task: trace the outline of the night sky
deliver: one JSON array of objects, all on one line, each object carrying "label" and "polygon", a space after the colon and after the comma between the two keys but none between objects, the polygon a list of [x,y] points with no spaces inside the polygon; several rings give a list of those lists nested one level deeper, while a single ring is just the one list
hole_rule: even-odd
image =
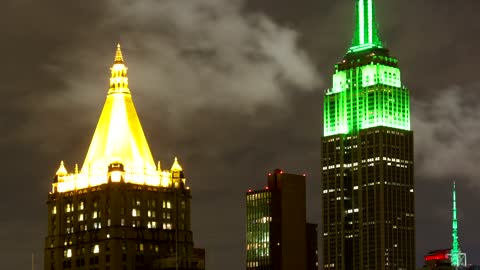
[{"label": "night sky", "polygon": [[[82,165],[108,89],[108,81],[116,43],[121,42],[129,73],[130,85],[136,107],[155,159],[168,168],[177,154],[185,171],[193,196],[192,216],[195,245],[206,248],[208,270],[245,269],[245,191],[265,187],[267,173],[278,167],[292,173],[307,173],[308,220],[320,224],[322,106],[324,90],[330,86],[334,64],[343,57],[350,44],[353,30],[354,0],[98,0],[76,1],[54,0],[3,0],[0,18],[0,91],[1,162],[0,219],[0,269],[29,269],[34,251],[37,269],[43,269],[43,249],[47,220],[46,201],[52,178],[62,159],[71,171],[76,163]],[[400,61],[403,83],[410,89],[412,97],[412,116],[415,139],[417,248],[417,265],[421,264],[424,254],[432,249],[448,248],[451,244],[451,182],[457,179],[460,244],[470,263],[480,263],[480,236],[478,232],[480,195],[480,77],[479,72],[480,24],[478,20],[479,0],[399,0],[377,1],[377,14],[382,41]]]}]

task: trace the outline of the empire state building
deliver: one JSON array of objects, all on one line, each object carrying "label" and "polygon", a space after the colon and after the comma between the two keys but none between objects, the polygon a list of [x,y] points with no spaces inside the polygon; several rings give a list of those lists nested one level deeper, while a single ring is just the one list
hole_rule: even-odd
[{"label": "empire state building", "polygon": [[332,87],[326,91],[324,98],[324,133],[322,139],[322,177],[323,229],[322,233],[323,247],[323,269],[354,270],[415,269],[415,236],[413,134],[410,124],[410,92],[402,83],[398,60],[391,55],[380,39],[376,24],[374,0],[355,0],[356,12],[356,24],[352,45],[342,60],[336,64]]}]

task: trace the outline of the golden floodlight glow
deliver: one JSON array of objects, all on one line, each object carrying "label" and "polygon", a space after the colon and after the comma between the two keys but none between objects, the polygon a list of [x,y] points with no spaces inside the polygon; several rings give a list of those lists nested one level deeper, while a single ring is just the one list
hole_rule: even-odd
[{"label": "golden floodlight glow", "polygon": [[[56,175],[58,179],[53,185],[53,192],[65,192],[105,184],[110,181],[115,182],[123,181],[127,183],[155,186],[169,187],[173,186],[172,175],[170,171],[161,171],[160,167],[157,168],[150,150],[133,102],[128,83],[127,70],[119,44],[116,51],[114,63],[111,69],[110,85],[106,100],[82,168],[79,173],[77,168],[73,174],[68,173],[62,161]],[[171,170],[181,171],[182,169],[176,157]]]}]

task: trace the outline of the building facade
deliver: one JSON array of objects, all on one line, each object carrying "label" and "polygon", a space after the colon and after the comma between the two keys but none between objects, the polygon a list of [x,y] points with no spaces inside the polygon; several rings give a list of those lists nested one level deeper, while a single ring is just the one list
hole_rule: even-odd
[{"label": "building facade", "polygon": [[413,134],[410,124],[410,91],[402,85],[397,59],[392,57],[379,38],[375,16],[374,0],[356,0],[356,26],[352,45],[345,56],[335,67],[332,88],[327,90],[324,97],[324,133],[322,137],[322,182],[323,224],[322,229],[323,251],[323,269],[339,269],[343,270],[366,269],[377,270],[382,269],[411,270],[415,269],[415,239]]},{"label": "building facade", "polygon": [[285,173],[278,169],[268,175],[268,185],[264,190],[248,191],[246,195],[247,213],[246,239],[247,265],[247,270],[277,270],[300,269],[318,269],[318,254],[317,241],[318,237],[317,224],[306,223],[306,209],[305,176]]},{"label": "building facade", "polygon": [[183,170],[176,157],[170,170],[162,170],[159,163],[155,164],[134,106],[128,85],[127,70],[123,60],[122,53],[118,45],[114,64],[111,70],[110,89],[83,166],[79,171],[77,164],[72,172],[68,172],[62,160],[52,184],[52,189],[48,196],[48,229],[45,244],[44,269],[183,269],[204,269],[205,257],[204,250],[194,248],[193,237],[191,229],[190,210],[191,192],[187,185]]}]

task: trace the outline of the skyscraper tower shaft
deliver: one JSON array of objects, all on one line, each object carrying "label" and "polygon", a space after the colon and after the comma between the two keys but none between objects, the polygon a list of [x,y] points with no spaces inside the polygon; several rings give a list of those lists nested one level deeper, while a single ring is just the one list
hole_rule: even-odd
[{"label": "skyscraper tower shaft", "polygon": [[324,131],[322,142],[323,264],[323,269],[360,270],[396,269],[415,270],[415,241],[413,135],[410,125],[410,97],[409,90],[403,86],[397,58],[391,57],[379,38],[375,16],[375,8],[373,0],[355,0],[356,12],[356,24],[352,45],[343,59],[335,67],[332,88],[326,91],[324,99]]}]

